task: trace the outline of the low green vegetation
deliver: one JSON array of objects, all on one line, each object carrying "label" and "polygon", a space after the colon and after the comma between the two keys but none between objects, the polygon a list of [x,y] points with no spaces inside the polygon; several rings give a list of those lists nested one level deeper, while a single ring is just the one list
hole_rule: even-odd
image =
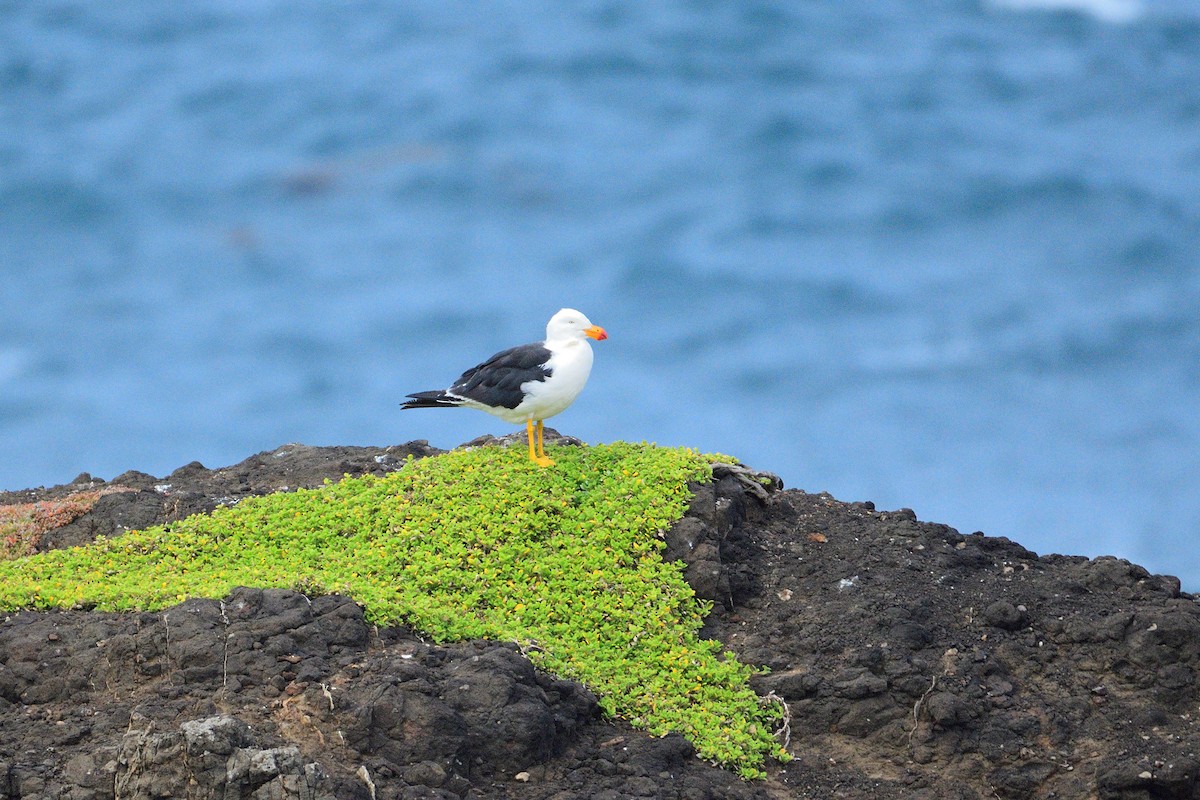
[{"label": "low green vegetation", "polygon": [[483,638],[520,643],[537,664],[552,673],[578,679],[596,692],[604,710],[656,735],[676,730],[692,741],[702,756],[752,777],[761,777],[766,757],[788,758],[772,733],[781,723],[782,707],[761,701],[746,683],[753,670],[698,633],[709,605],[697,600],[677,564],[662,561],[660,533],[686,511],[689,481],[710,479],[709,458],[688,450],[619,443],[607,446],[553,448],[554,468],[538,469],[518,450],[482,447],[414,461],[384,477],[347,478],[321,488],[247,499],[233,507],[73,549],[54,551],[0,563],[0,608],[159,609],[191,597],[221,598],[236,586],[296,588],[308,593],[343,593],[356,599],[376,624],[408,623],[438,641]]}]

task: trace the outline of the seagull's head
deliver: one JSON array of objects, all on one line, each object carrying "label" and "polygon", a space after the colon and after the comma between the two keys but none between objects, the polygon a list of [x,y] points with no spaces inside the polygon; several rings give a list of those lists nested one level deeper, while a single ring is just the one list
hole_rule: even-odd
[{"label": "seagull's head", "polygon": [[550,320],[547,326],[547,341],[562,341],[586,337],[598,340],[607,339],[607,334],[604,329],[594,324],[582,313],[574,309],[564,308],[557,312]]}]

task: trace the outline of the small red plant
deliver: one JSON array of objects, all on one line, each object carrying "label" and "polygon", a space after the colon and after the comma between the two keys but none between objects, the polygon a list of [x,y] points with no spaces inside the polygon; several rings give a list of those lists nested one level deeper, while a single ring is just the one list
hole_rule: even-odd
[{"label": "small red plant", "polygon": [[33,553],[45,533],[70,523],[89,511],[103,495],[136,490],[126,487],[115,486],[76,492],[62,498],[0,506],[0,561],[22,557]]}]

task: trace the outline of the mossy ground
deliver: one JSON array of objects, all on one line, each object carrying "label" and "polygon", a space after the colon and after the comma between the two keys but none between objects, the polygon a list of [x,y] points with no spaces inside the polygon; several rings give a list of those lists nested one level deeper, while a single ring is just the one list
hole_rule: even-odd
[{"label": "mossy ground", "polygon": [[686,511],[689,481],[710,479],[709,459],[689,450],[617,443],[605,446],[552,448],[557,466],[541,470],[513,449],[481,448],[414,461],[384,477],[347,478],[319,489],[247,499],[233,507],[90,545],[0,562],[0,608],[160,609],[191,597],[221,597],[237,586],[297,588],[310,593],[344,593],[356,599],[376,624],[408,623],[440,641],[480,638],[520,642],[543,669],[584,682],[596,692],[604,709],[652,733],[680,732],[692,741],[702,756],[756,778],[767,757],[788,758],[771,734],[780,721],[781,707],[763,704],[747,684],[751,669],[698,633],[708,606],[696,600],[678,565],[662,561],[660,533]]}]

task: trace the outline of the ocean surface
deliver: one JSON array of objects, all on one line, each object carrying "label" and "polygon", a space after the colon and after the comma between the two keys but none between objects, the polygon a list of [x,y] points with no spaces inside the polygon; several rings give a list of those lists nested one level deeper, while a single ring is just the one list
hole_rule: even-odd
[{"label": "ocean surface", "polygon": [[0,0],[0,490],[64,483],[83,471],[107,478],[131,468],[162,475],[191,460],[218,467],[285,443],[382,445],[422,438],[444,448],[509,426],[476,411],[399,411],[404,393],[445,386],[464,369],[505,346],[540,339],[549,315],[576,306],[607,329],[587,391],[550,425],[587,441],[646,440],[728,453],[806,490],[915,510],[920,518],[1014,539],[1040,553],[1120,556],[1200,586],[1200,9],[1192,2],[1088,0],[761,2],[361,2]]}]

